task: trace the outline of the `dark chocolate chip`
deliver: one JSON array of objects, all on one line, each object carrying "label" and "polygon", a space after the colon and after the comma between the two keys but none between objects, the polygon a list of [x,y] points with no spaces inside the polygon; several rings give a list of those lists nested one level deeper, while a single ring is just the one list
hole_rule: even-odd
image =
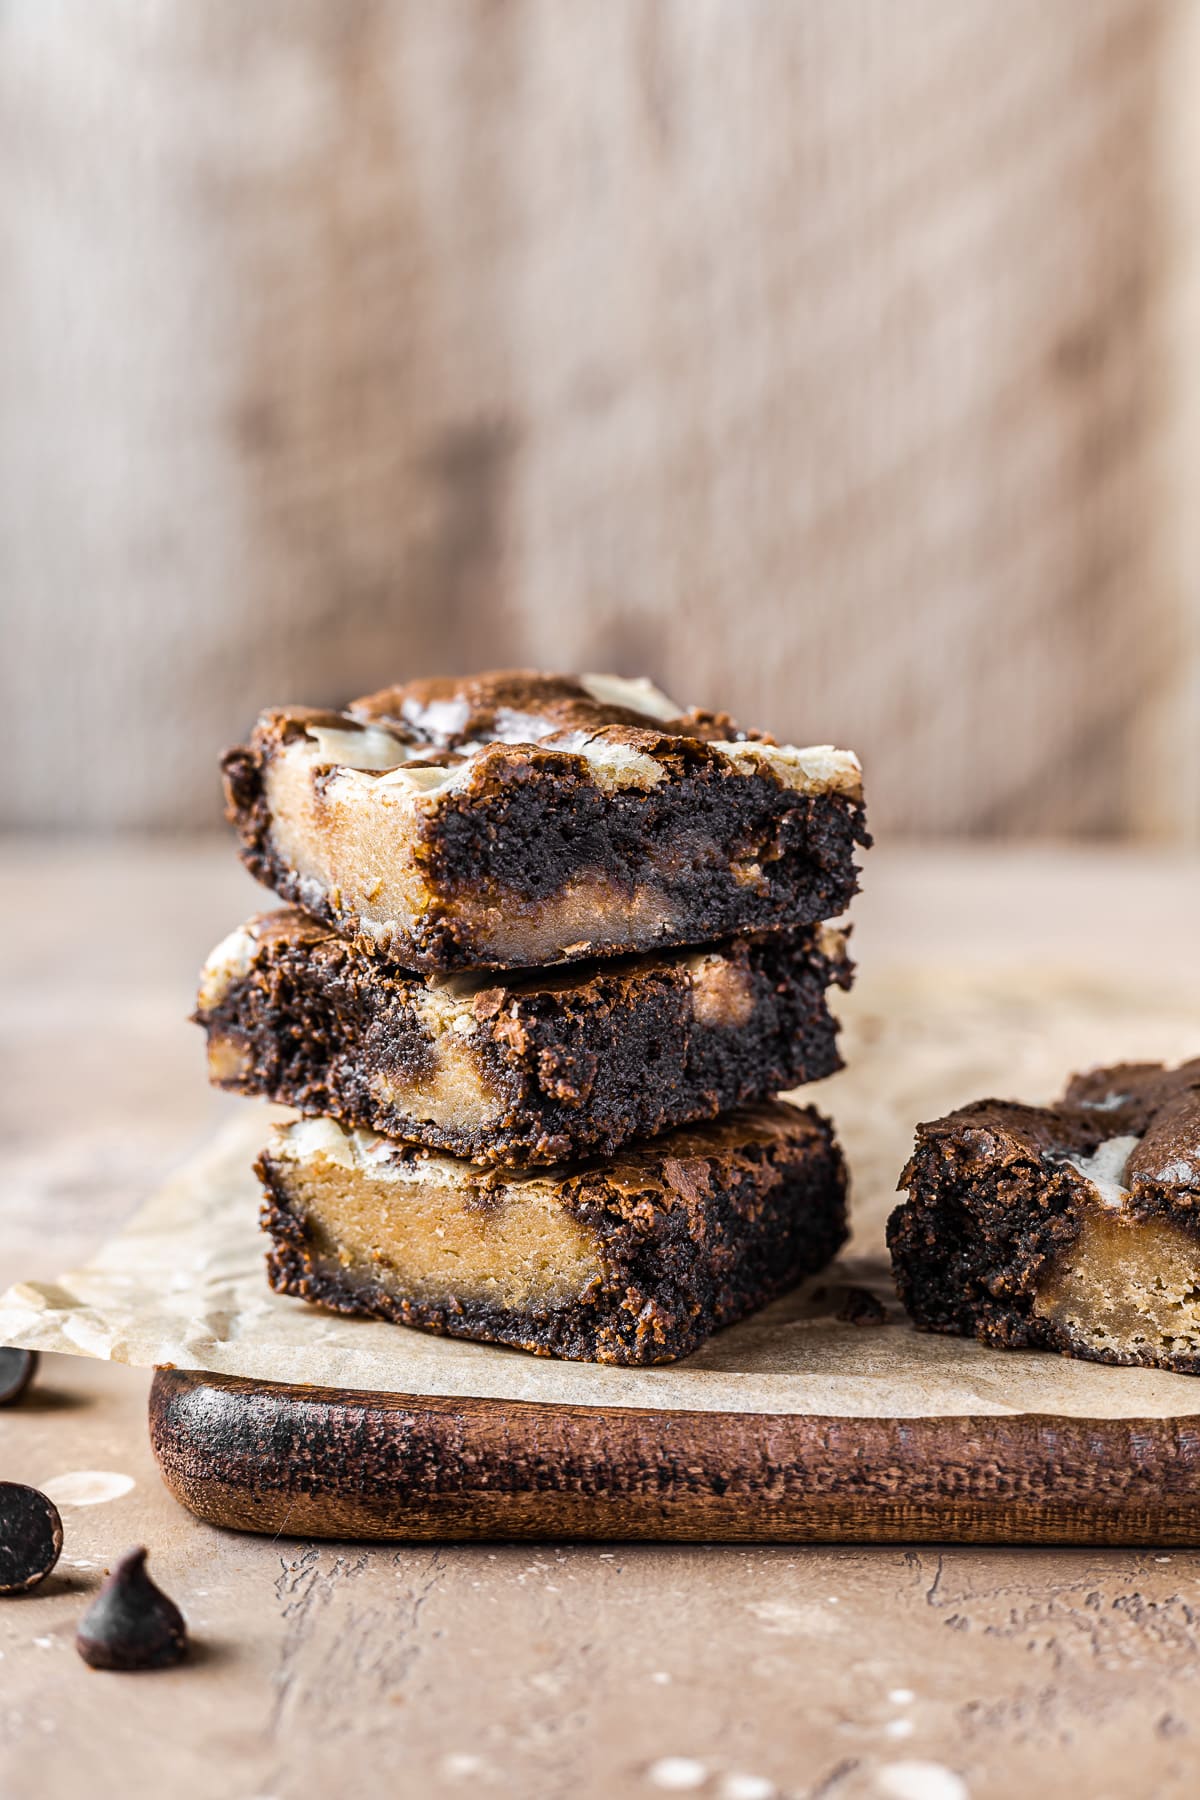
[{"label": "dark chocolate chip", "polygon": [[37,1352],[13,1347],[0,1347],[0,1406],[8,1404],[18,1399],[29,1385],[36,1373],[39,1360]]},{"label": "dark chocolate chip", "polygon": [[877,1326],[887,1323],[887,1312],[882,1302],[866,1289],[852,1285],[846,1288],[843,1302],[836,1315],[838,1321],[856,1326]]},{"label": "dark chocolate chip", "polygon": [[61,1552],[63,1537],[61,1518],[53,1502],[36,1488],[17,1483],[0,1482],[0,1594],[17,1594],[32,1588],[53,1569]]},{"label": "dark chocolate chip", "polygon": [[158,1588],[145,1571],[147,1549],[139,1546],[122,1557],[80,1622],[76,1637],[76,1649],[92,1668],[127,1671],[164,1668],[182,1660],[187,1651],[186,1623],[177,1606]]}]

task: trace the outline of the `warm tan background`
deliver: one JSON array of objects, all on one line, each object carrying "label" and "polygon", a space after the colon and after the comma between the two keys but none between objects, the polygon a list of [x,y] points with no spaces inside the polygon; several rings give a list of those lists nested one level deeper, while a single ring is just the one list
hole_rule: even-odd
[{"label": "warm tan background", "polygon": [[208,0],[201,8],[112,0],[8,0],[0,15],[0,586],[6,617],[0,708],[24,774],[0,788],[1,823],[181,827],[215,819],[214,755],[267,700],[336,700],[406,674],[506,663],[647,669],[684,699],[724,705],[785,735],[849,742],[866,757],[875,825],[887,832],[1142,834],[1195,843],[1200,827],[1200,605],[1194,488],[1200,359],[1196,277],[1200,7],[1196,0],[489,0]]}]

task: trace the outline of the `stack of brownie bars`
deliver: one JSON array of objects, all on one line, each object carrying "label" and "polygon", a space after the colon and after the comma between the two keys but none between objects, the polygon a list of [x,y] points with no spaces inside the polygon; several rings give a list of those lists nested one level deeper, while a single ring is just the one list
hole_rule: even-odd
[{"label": "stack of brownie bars", "polygon": [[840,1067],[827,989],[851,981],[844,933],[830,925],[856,892],[855,844],[866,844],[858,760],[834,749],[781,746],[722,715],[682,710],[645,681],[516,672],[390,687],[338,713],[289,707],[262,715],[249,742],[224,757],[228,804],[246,866],[288,905],[247,921],[211,954],[197,1003],[214,1083],[298,1108],[259,1159],[272,1286],[328,1308],[563,1357],[636,1364],[673,1360],[823,1266],[845,1240],[845,1166],[827,1120],[772,1097]]}]

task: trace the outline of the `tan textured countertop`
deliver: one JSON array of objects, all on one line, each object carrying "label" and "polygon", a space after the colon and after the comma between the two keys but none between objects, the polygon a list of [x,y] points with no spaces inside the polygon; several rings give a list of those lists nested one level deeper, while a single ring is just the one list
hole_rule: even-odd
[{"label": "tan textured countertop", "polygon": [[[47,1366],[31,1403],[0,1413],[0,1475],[42,1484],[77,1471],[108,1471],[114,1499],[62,1506],[67,1541],[58,1572],[30,1596],[0,1602],[0,1797],[61,1797],[383,1795],[643,1796],[686,1791],[725,1800],[809,1797],[962,1800],[1030,1792],[1190,1799],[1200,1758],[1200,1552],[505,1546],[379,1549],[228,1537],[194,1523],[160,1488],[145,1437],[145,1374],[66,1359]],[[194,971],[212,941],[263,900],[221,843],[73,848],[7,841],[0,871],[3,1049],[0,1280],[49,1275],[77,1260],[236,1104],[206,1091],[198,1034],[184,1023]],[[1176,1055],[1198,973],[1194,931],[1200,864],[1111,853],[910,851],[873,854],[855,936],[861,983],[848,1006],[847,1050],[869,1046],[879,1008],[917,1004],[930,971],[930,1005],[915,1055],[936,1055],[942,1017],[986,1058],[989,1030],[1015,1047],[1026,1082],[1043,1079],[1039,1035],[1012,1006],[1044,985],[1063,1042],[1145,1054],[1158,1017]],[[104,1565],[137,1540],[150,1545],[153,1569],[188,1614],[198,1648],[191,1664],[169,1674],[125,1678],[88,1672],[72,1650],[73,1625]],[[902,1115],[905,1068],[883,1101]],[[840,1119],[854,1160],[855,1114]],[[838,1117],[836,1082],[819,1095]]]}]

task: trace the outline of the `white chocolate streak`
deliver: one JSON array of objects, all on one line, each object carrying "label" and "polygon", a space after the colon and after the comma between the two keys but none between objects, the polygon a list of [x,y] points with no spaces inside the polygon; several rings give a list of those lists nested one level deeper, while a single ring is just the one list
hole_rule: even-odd
[{"label": "white chocolate streak", "polygon": [[[412,1188],[437,1186],[458,1190],[492,1177],[458,1159],[434,1154],[408,1153],[403,1145],[370,1130],[358,1129],[347,1131],[329,1116],[304,1117],[277,1129],[271,1152],[276,1159],[301,1164],[320,1158],[350,1170],[368,1173],[374,1179]],[[503,1187],[556,1194],[557,1184],[543,1176],[512,1173],[504,1176]]]},{"label": "white chocolate streak", "polygon": [[250,971],[258,946],[257,936],[249,926],[243,924],[227,935],[211,952],[201,972],[198,993],[198,1006],[203,1011],[211,1010],[219,1004],[235,981],[242,979]]},{"label": "white chocolate streak", "polygon": [[[336,778],[354,777],[416,797],[440,798],[464,786],[469,779],[476,759],[491,746],[484,744],[466,746],[461,760],[448,766],[422,766],[421,757],[429,754],[428,747],[403,745],[390,738],[391,749],[379,748],[372,762],[351,743],[341,764],[330,756],[337,738],[354,739],[356,734],[321,730],[310,734],[315,745],[307,753],[314,767],[334,762],[342,773]],[[784,786],[803,793],[838,792],[856,798],[862,794],[861,765],[856,755],[827,745],[804,747],[718,741],[709,745],[739,774],[770,773]],[[630,788],[648,789],[666,776],[657,759],[645,751],[586,732],[561,733],[540,744],[542,754],[581,756],[589,765],[598,786],[608,791]]]},{"label": "white chocolate streak", "polygon": [[405,744],[382,725],[371,724],[355,728],[340,729],[322,726],[307,726],[307,736],[317,744],[317,763],[324,765],[335,765],[366,771],[382,772],[394,769],[421,753],[421,747]]},{"label": "white chocolate streak", "polygon": [[745,742],[715,741],[709,747],[727,758],[741,773],[765,768],[785,786],[806,793],[825,791],[841,792],[857,799],[862,791],[862,769],[857,755],[828,745],[802,747]]},{"label": "white chocolate streak", "polygon": [[580,683],[591,698],[601,705],[626,708],[663,722],[680,717],[684,709],[659,689],[646,677],[627,678],[609,674],[593,673],[579,676]]},{"label": "white chocolate streak", "polygon": [[1140,1141],[1137,1136],[1126,1135],[1105,1139],[1089,1157],[1062,1159],[1081,1174],[1092,1186],[1101,1203],[1108,1208],[1120,1209],[1128,1197],[1128,1191],[1123,1184],[1129,1157]]},{"label": "white chocolate streak", "polygon": [[580,756],[586,761],[596,785],[607,792],[631,788],[648,789],[664,779],[667,771],[654,757],[629,745],[580,731],[557,735],[543,748]]}]

